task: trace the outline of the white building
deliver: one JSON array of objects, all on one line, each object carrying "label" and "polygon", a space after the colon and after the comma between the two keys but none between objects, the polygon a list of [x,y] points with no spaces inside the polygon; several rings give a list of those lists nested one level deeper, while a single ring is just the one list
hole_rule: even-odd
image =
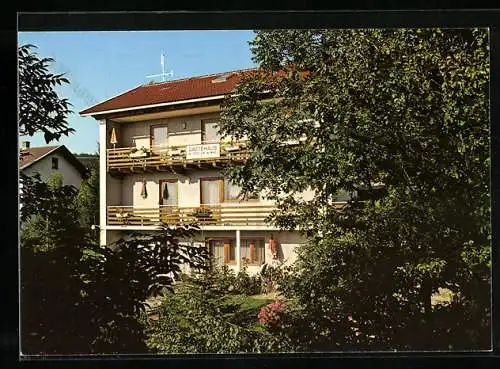
[{"label": "white building", "polygon": [[79,189],[82,180],[87,176],[87,170],[84,166],[64,145],[37,147],[30,147],[28,140],[23,142],[20,150],[19,159],[19,168],[22,173],[31,176],[38,172],[42,180],[46,182],[54,171],[58,172],[62,175],[63,185],[72,185]]},{"label": "white building", "polygon": [[[229,163],[236,164],[245,162],[249,154],[243,140],[220,139],[217,129],[221,101],[233,88],[245,71],[235,71],[140,86],[80,112],[81,116],[90,116],[99,121],[100,133],[100,239],[102,245],[108,245],[131,231],[153,232],[163,224],[174,225],[196,223],[202,227],[192,241],[206,244],[218,261],[239,270],[245,262],[250,273],[258,272],[262,265],[277,259],[289,263],[295,260],[294,248],[304,241],[297,232],[283,232],[266,223],[265,219],[274,208],[274,204],[261,196],[245,201],[238,200],[239,188],[221,176],[221,168]],[[273,242],[277,246],[274,254]]]}]

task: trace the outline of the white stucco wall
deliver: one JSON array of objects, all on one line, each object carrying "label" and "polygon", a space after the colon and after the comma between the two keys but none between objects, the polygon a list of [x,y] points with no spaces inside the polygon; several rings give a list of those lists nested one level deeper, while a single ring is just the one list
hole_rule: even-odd
[{"label": "white stucco wall", "polygon": [[[159,186],[160,180],[174,179],[178,179],[178,200],[179,206],[188,207],[196,207],[200,205],[200,179],[208,177],[222,177],[221,170],[205,170],[189,171],[184,175],[178,175],[168,172],[141,173],[127,174],[122,180],[122,184],[121,201],[112,203],[108,202],[108,205],[139,206],[140,207],[155,207],[159,205],[160,190]],[[145,178],[146,182],[148,197],[145,199],[141,198],[142,182]],[[260,204],[272,204],[271,201],[261,199]],[[238,202],[224,201],[229,204]]]},{"label": "white stucco wall", "polygon": [[[52,172],[57,171],[63,176],[63,185],[72,185],[79,188],[83,179],[80,173],[61,153],[55,152],[48,155],[26,168],[22,170],[24,174],[31,176],[38,172],[43,181],[47,181],[51,177]],[[58,158],[58,169],[52,169],[52,158],[54,157]]]},{"label": "white stucco wall", "polygon": [[[120,128],[119,135],[117,130],[117,136],[118,142],[117,147],[135,147],[134,137],[141,136],[149,136],[151,133],[151,126],[168,124],[168,144],[173,146],[180,145],[192,145],[201,143],[201,120],[216,118],[220,115],[217,113],[207,113],[183,117],[176,117],[127,123],[120,123]],[[183,128],[184,121],[186,124],[186,129]]]}]

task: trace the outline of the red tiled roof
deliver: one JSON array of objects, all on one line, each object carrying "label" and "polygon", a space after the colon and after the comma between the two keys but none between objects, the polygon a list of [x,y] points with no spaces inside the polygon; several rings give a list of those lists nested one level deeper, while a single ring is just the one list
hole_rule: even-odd
[{"label": "red tiled roof", "polygon": [[20,169],[23,169],[28,166],[37,161],[44,156],[57,149],[60,146],[49,146],[45,147],[33,147],[29,149],[21,151],[19,158],[20,159],[19,166]]},{"label": "red tiled roof", "polygon": [[[243,75],[251,73],[257,69],[246,69],[202,76],[139,86],[118,96],[114,97],[80,112],[80,114],[96,114],[112,110],[122,109],[166,103],[223,95],[229,93],[236,85]],[[219,77],[228,76],[220,81],[216,81]]]}]

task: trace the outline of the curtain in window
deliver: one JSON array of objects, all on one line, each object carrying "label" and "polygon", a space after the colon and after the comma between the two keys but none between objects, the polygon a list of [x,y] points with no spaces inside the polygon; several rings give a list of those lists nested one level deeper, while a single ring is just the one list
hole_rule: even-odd
[{"label": "curtain in window", "polygon": [[173,182],[168,181],[170,182],[162,182],[162,185],[160,203],[163,205],[169,205],[176,206],[178,205],[177,190],[178,182]]},{"label": "curtain in window", "polygon": [[142,180],[141,195],[142,198],[145,199],[146,199],[148,195],[147,190],[147,182],[146,180]]},{"label": "curtain in window", "polygon": [[168,130],[167,126],[161,126],[159,127],[153,127],[153,144],[154,148],[163,148],[167,146],[168,144]]},{"label": "curtain in window", "polygon": [[[260,239],[255,240],[247,239],[241,239],[241,257],[248,259],[248,262],[252,264],[260,264],[264,263],[265,257],[265,244],[264,240]],[[253,247],[251,246],[253,242]]]},{"label": "curtain in window", "polygon": [[221,202],[220,190],[221,180],[218,179],[214,180],[201,180],[201,200],[202,204],[220,204]]},{"label": "curtain in window", "polygon": [[218,121],[206,120],[207,121],[202,121],[202,142],[205,143],[218,143],[220,140],[220,136],[218,133]]},{"label": "curtain in window", "polygon": [[214,260],[217,265],[223,265],[224,263],[224,242],[221,240],[212,240],[208,243],[210,244],[210,251],[212,256]]},{"label": "curtain in window", "polygon": [[226,179],[225,178],[224,187],[224,197],[225,201],[236,201],[240,200],[238,197],[241,192],[241,187],[238,186],[230,181]]}]

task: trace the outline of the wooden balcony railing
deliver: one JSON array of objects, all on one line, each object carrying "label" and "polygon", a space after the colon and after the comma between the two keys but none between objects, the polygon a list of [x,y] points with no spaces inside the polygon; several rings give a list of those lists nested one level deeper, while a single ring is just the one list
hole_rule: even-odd
[{"label": "wooden balcony railing", "polygon": [[130,147],[126,148],[116,148],[107,150],[107,167],[108,171],[115,171],[154,170],[170,169],[197,168],[209,166],[212,167],[220,165],[222,166],[232,162],[235,163],[241,163],[248,159],[249,152],[244,142],[231,143],[231,142],[216,143],[208,144],[159,147],[154,146],[149,149],[139,149]]},{"label": "wooden balcony railing", "polygon": [[190,207],[162,206],[151,208],[147,208],[127,206],[108,206],[107,211],[107,221],[108,225],[138,225],[142,226],[151,225],[215,225],[219,226],[228,225],[266,225],[265,220],[271,213],[275,209],[275,205],[249,204],[221,204],[217,205],[202,205],[199,207]]}]

